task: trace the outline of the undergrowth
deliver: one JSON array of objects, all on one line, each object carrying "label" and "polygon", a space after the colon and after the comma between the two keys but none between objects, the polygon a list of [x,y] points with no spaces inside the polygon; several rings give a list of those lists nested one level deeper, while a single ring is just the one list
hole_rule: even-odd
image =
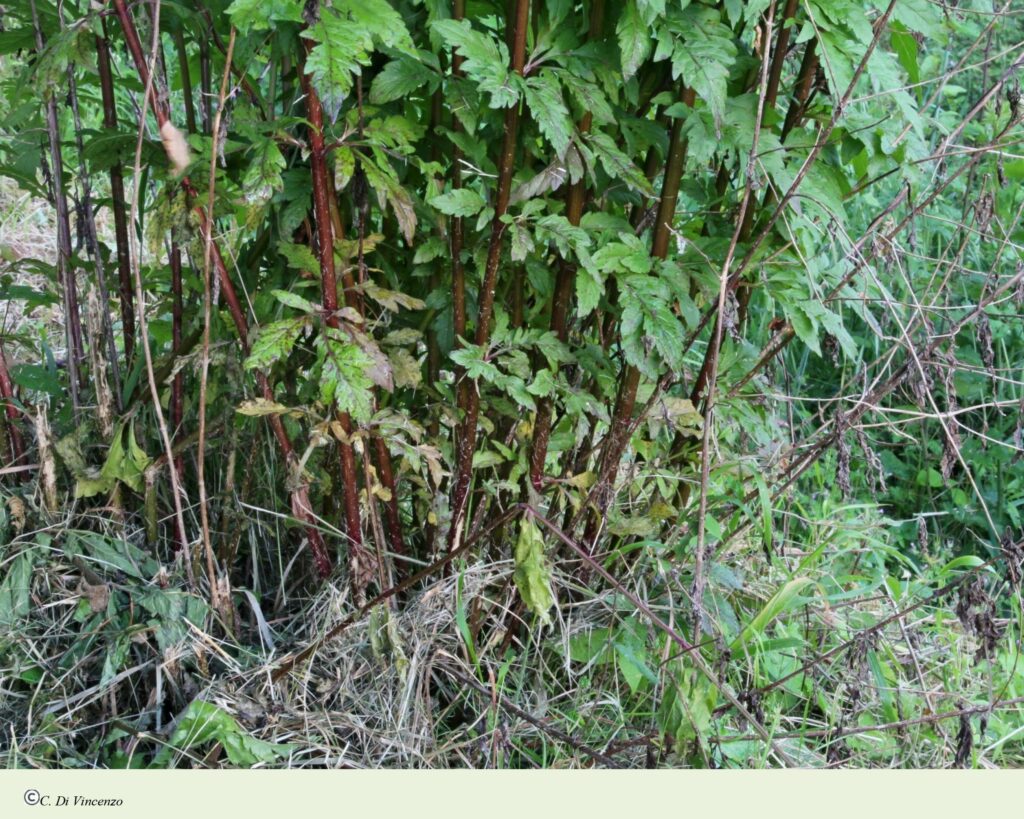
[{"label": "undergrowth", "polygon": [[1015,767],[1024,762],[1024,671],[1020,663],[1024,482],[1024,256],[1020,84],[1024,30],[1012,3],[838,0],[495,2],[488,0],[207,0],[88,3],[19,0],[3,5],[0,66],[0,757],[7,767],[628,768],[691,767]]}]

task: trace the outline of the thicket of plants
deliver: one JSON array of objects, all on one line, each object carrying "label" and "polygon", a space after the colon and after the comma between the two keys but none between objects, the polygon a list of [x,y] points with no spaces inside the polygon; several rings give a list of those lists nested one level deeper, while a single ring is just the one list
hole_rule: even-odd
[{"label": "thicket of plants", "polygon": [[11,1],[2,5],[0,328],[0,705],[3,761],[10,766],[503,766],[507,767],[1012,766],[1022,760],[1024,673],[1019,662],[1024,494],[1024,261],[1021,75],[1024,26],[1012,0],[721,0],[455,0]]}]

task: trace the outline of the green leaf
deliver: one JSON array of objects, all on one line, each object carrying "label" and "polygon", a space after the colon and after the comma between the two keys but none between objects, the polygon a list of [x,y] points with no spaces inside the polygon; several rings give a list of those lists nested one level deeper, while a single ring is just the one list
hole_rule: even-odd
[{"label": "green leaf", "polygon": [[281,191],[284,187],[282,172],[287,165],[284,157],[273,139],[261,139],[252,148],[252,158],[244,176],[242,184],[246,201],[250,203],[262,203],[268,201],[276,191]]},{"label": "green leaf", "polygon": [[544,624],[551,624],[550,610],[554,604],[554,597],[551,589],[550,570],[546,559],[544,542],[538,527],[532,518],[523,518],[520,523],[520,528],[515,549],[515,568],[513,579],[521,598],[529,610],[540,617]]},{"label": "green leaf", "polygon": [[590,82],[570,71],[555,69],[555,74],[582,111],[591,115],[594,123],[598,125],[614,125],[616,121],[614,113],[605,95],[597,84]]},{"label": "green leaf", "polygon": [[244,401],[236,408],[236,413],[252,417],[259,417],[269,415],[279,415],[293,413],[292,409],[282,404],[263,398],[257,398]]},{"label": "green leaf", "polygon": [[302,15],[303,3],[299,0],[234,0],[226,11],[233,25],[242,32],[268,30],[274,22],[304,22]]},{"label": "green leaf", "polygon": [[684,77],[686,81],[707,104],[712,113],[716,127],[720,130],[725,108],[729,70],[736,58],[737,50],[732,38],[732,31],[721,22],[719,11],[703,6],[690,6],[682,12],[674,26],[677,36],[672,54],[672,64],[673,78]]},{"label": "green leaf", "polygon": [[297,270],[308,273],[319,273],[319,263],[312,251],[307,245],[296,244],[282,241],[277,246],[278,252],[287,259],[287,264],[290,269]]},{"label": "green leaf", "polygon": [[818,325],[800,305],[784,305],[785,312],[797,336],[813,351],[820,356],[821,351],[818,333]]},{"label": "green leaf", "polygon": [[140,580],[149,580],[159,569],[159,564],[139,548],[124,540],[106,537],[97,533],[75,530],[69,530],[64,548],[65,553],[70,556],[77,556],[94,563],[105,572],[115,570]]},{"label": "green leaf", "polygon": [[635,237],[624,234],[619,235],[623,241],[606,243],[592,255],[594,265],[605,274],[629,273],[642,274],[649,273],[653,266],[653,261],[646,247]]},{"label": "green leaf", "polygon": [[287,306],[300,310],[308,314],[314,314],[318,312],[318,307],[301,296],[292,292],[275,289],[271,291],[272,295],[279,301]]},{"label": "green leaf", "polygon": [[98,474],[77,476],[75,497],[90,497],[112,489],[116,481],[120,481],[136,492],[142,492],[144,472],[151,462],[148,456],[136,443],[134,433],[134,421],[126,426],[122,424],[115,432],[104,464]]},{"label": "green leaf", "polygon": [[495,365],[485,359],[486,349],[477,345],[465,344],[460,348],[450,353],[450,358],[465,370],[465,376],[472,380],[477,380],[482,378],[486,381],[493,381],[500,377],[501,373]]},{"label": "green leaf", "polygon": [[311,76],[327,116],[332,123],[337,119],[342,105],[353,84],[353,74],[370,61],[369,50],[372,45],[364,33],[349,25],[329,7],[321,7],[322,15],[318,22],[302,33],[303,37],[313,40],[316,45],[311,49],[306,61],[306,70]]},{"label": "green leaf", "polygon": [[38,548],[29,547],[13,558],[6,568],[3,580],[0,584],[0,625],[10,627],[15,621],[29,614],[31,603],[30,592],[33,568],[41,556]]},{"label": "green leaf", "polygon": [[780,615],[791,608],[799,602],[798,594],[805,587],[813,582],[810,578],[800,577],[789,581],[776,592],[752,621],[737,637],[730,646],[731,650],[736,651],[746,644],[765,635],[766,630],[771,623]]},{"label": "green leaf", "polygon": [[457,188],[432,197],[427,203],[447,215],[464,218],[473,216],[480,212],[485,205],[485,201],[477,191],[467,188]]},{"label": "green leaf", "polygon": [[306,70],[311,74],[325,111],[332,123],[337,119],[342,104],[352,87],[355,73],[361,73],[361,67],[369,64],[376,43],[412,51],[411,39],[402,19],[386,0],[336,0],[332,6],[320,5],[320,19],[301,34],[315,43],[306,60]]},{"label": "green leaf", "polygon": [[594,132],[586,136],[587,145],[594,153],[606,173],[613,178],[620,179],[633,189],[645,194],[653,193],[651,184],[642,171],[628,156],[619,149],[612,138],[601,132]]},{"label": "green leaf", "polygon": [[387,63],[374,79],[370,89],[370,102],[376,105],[382,105],[406,97],[427,83],[436,84],[437,76],[418,60],[406,56],[402,56]]},{"label": "green leaf", "polygon": [[152,763],[154,767],[168,767],[175,752],[183,752],[215,741],[221,743],[232,765],[250,767],[259,763],[269,764],[289,755],[296,749],[295,745],[269,743],[246,734],[236,720],[229,714],[211,703],[200,700],[193,700],[180,719],[166,746],[157,754]]},{"label": "green leaf", "polygon": [[569,637],[568,650],[570,659],[574,662],[599,665],[606,665],[613,660],[611,637],[611,630],[607,628],[593,628]]},{"label": "green leaf", "polygon": [[317,346],[321,356],[320,396],[326,404],[335,403],[340,411],[349,413],[355,421],[368,421],[372,414],[372,380],[367,373],[374,363],[359,346],[347,339],[341,331],[329,327],[326,333],[317,339]]},{"label": "green leaf", "polygon": [[406,189],[400,184],[393,168],[384,160],[377,161],[379,156],[375,153],[372,161],[364,156],[362,166],[369,184],[377,193],[383,210],[383,203],[386,202],[391,205],[400,228],[408,245],[413,244],[417,223],[417,218],[412,198]]},{"label": "green leaf", "polygon": [[568,146],[573,130],[573,125],[568,109],[565,104],[561,87],[553,72],[543,69],[539,74],[528,78],[525,87],[525,99],[533,117],[541,131],[550,142],[557,156],[563,156]]},{"label": "green leaf", "polygon": [[509,70],[509,53],[503,42],[473,29],[467,20],[441,20],[433,22],[433,31],[441,37],[446,45],[455,49],[463,57],[462,70],[466,76],[475,81],[479,92],[491,95],[491,108],[504,108],[516,104],[519,98],[518,88],[512,85]]},{"label": "green leaf", "polygon": [[387,353],[391,366],[395,387],[399,388],[404,387],[416,388],[421,384],[423,376],[420,364],[409,351],[403,348],[388,349]]},{"label": "green leaf", "polygon": [[577,302],[577,310],[581,316],[587,315],[597,307],[604,292],[605,287],[603,277],[588,255],[582,265],[577,271],[575,279],[575,286]]},{"label": "green leaf", "polygon": [[[893,11],[892,18],[905,26],[909,29],[920,33],[927,39],[934,39],[939,38],[943,35],[942,16],[938,6],[928,0],[898,0]],[[888,3],[881,0],[874,0],[874,6],[883,11],[888,7]]]},{"label": "green leaf", "polygon": [[623,6],[616,29],[621,56],[623,79],[628,80],[636,73],[638,68],[651,53],[653,42],[650,29],[645,23],[640,14],[635,0],[630,0]]},{"label": "green leaf", "polygon": [[362,291],[368,296],[389,311],[397,313],[403,309],[414,310],[424,309],[426,305],[422,300],[398,291],[388,290],[368,282],[362,286]]},{"label": "green leaf", "polygon": [[911,83],[920,83],[920,70],[918,60],[918,44],[913,35],[904,31],[893,30],[890,35],[890,42]]},{"label": "green leaf", "polygon": [[264,370],[279,360],[287,358],[307,324],[305,317],[278,321],[262,326],[244,363],[246,369]]}]

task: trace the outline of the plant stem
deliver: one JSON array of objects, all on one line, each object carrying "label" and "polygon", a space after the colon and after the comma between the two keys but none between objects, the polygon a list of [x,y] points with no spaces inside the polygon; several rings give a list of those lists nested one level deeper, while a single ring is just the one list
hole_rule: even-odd
[{"label": "plant stem", "polygon": [[[530,481],[536,491],[542,491],[545,461],[553,422],[552,416],[553,402],[551,397],[545,396],[538,402],[530,455]],[[575,285],[576,267],[563,258],[559,266],[551,304],[550,328],[563,344],[568,340],[568,317]],[[586,185],[584,177],[571,184],[566,197],[566,219],[573,226],[579,226],[582,216],[586,199]],[[592,3],[588,39],[593,42],[601,37],[604,13],[604,0],[596,0]],[[578,131],[582,136],[588,133],[592,125],[592,113],[587,111],[578,123]],[[552,375],[557,375],[557,369]]]},{"label": "plant stem", "polygon": [[[486,348],[489,338],[505,225],[502,218],[508,210],[514,166],[520,107],[515,103],[507,109],[504,122],[504,138],[498,165],[498,180],[490,238],[482,283],[479,296],[479,308],[475,333],[475,344]],[[460,406],[465,406],[465,416],[458,433],[456,444],[456,481],[453,495],[451,527],[448,538],[448,551],[457,550],[467,513],[480,403],[477,381],[463,378],[461,384]],[[530,0],[516,0],[514,20],[510,21],[513,27],[510,69],[522,77],[525,64],[525,50]]]},{"label": "plant stem", "polygon": [[[271,415],[268,420],[289,470],[291,481],[290,491],[293,516],[303,524],[313,553],[327,555],[326,547],[313,515],[306,482],[302,481],[294,448],[279,416]],[[210,263],[217,273],[221,292],[233,321],[244,355],[249,351],[248,324],[229,273],[213,234],[213,224],[209,214],[197,205],[195,211],[200,221],[200,231],[210,258]],[[139,77],[145,87],[149,87],[149,72],[135,27],[124,0],[113,0],[114,5]],[[255,377],[260,394],[268,401],[274,401],[274,392],[265,374],[257,371]],[[151,95],[154,113],[160,126],[169,121],[169,113],[155,96]],[[198,194],[188,177],[184,177],[181,183],[193,201]],[[203,271],[205,290],[209,291],[209,269]],[[204,333],[204,349],[209,347],[208,328]],[[200,424],[205,426],[204,413],[200,407]],[[204,370],[208,362],[208,355],[204,353]],[[200,466],[204,459],[201,451],[199,457]],[[204,97],[204,103],[210,104],[208,97]]]},{"label": "plant stem", "polygon": [[[182,343],[182,322],[183,314],[182,291],[182,261],[180,246],[172,239],[170,255],[170,263],[172,278],[172,349],[179,350]],[[172,381],[170,408],[170,421],[173,441],[178,441],[183,433],[184,391],[183,373],[179,370],[175,375]],[[180,481],[184,476],[184,461],[179,455],[174,461],[173,467],[176,471]],[[179,549],[185,546],[185,533],[178,530],[176,544]]]},{"label": "plant stem", "polygon": [[25,453],[24,441],[16,422],[20,413],[14,403],[14,390],[6,358],[1,341],[0,342],[0,399],[3,403],[7,422],[6,429],[11,459],[10,466],[16,466],[21,463]]},{"label": "plant stem", "polygon": [[[58,278],[61,283],[67,343],[67,363],[72,404],[76,415],[81,407],[80,388],[84,385],[82,368],[84,360],[84,352],[75,274],[72,264],[72,251],[68,205],[64,185],[62,152],[56,98],[51,91],[46,98],[46,125],[51,164],[52,192],[56,211],[57,233],[57,266]],[[43,54],[45,45],[35,0],[29,0],[34,28],[37,53]]]},{"label": "plant stem", "polygon": [[[314,215],[316,226],[318,259],[320,267],[321,293],[327,328],[339,329],[337,284],[334,256],[332,221],[330,201],[333,191],[328,174],[325,142],[323,133],[324,123],[322,106],[309,74],[302,67],[301,76],[307,112]],[[339,447],[346,530],[353,552],[359,549],[362,543],[356,464],[351,438],[353,429],[348,413],[338,412],[338,420],[348,441],[339,442]],[[325,563],[318,560],[318,570],[324,578],[330,573],[329,557]]]},{"label": "plant stem", "polygon": [[[611,499],[611,488],[617,476],[621,459],[631,436],[631,424],[640,378],[639,369],[627,363],[622,373],[616,404],[611,417],[610,427],[603,444],[597,481],[592,494],[595,506],[590,515],[583,542],[587,548],[593,549],[606,510]],[[673,119],[668,156],[652,239],[652,258],[666,259],[672,231],[672,225],[681,182],[687,149],[687,142],[682,133],[684,123],[682,117]],[[693,106],[696,92],[684,86],[681,91],[681,99],[687,106]]]},{"label": "plant stem", "polygon": [[[459,345],[459,338],[464,338],[466,333],[465,271],[462,260],[463,244],[463,218],[457,216],[452,218],[450,229],[450,252],[452,268],[452,292],[453,330],[455,338],[455,345]],[[462,152],[458,147],[453,147],[451,173],[451,185],[454,190],[462,188],[461,169]],[[465,15],[465,0],[453,0],[453,20],[463,20]],[[463,58],[456,50],[452,53],[452,75],[456,78],[460,77]],[[461,131],[461,123],[453,114],[451,127],[454,133]],[[460,408],[464,410],[468,408],[462,402],[464,393],[460,390]]]},{"label": "plant stem", "polygon": [[188,55],[183,30],[180,24],[174,29],[174,40],[178,58],[179,72],[182,84],[182,89],[186,118],[186,126],[189,133],[193,134],[197,133],[197,125],[193,95],[193,90],[189,66]]},{"label": "plant stem", "polygon": [[[75,125],[76,146],[78,155],[78,178],[81,194],[82,226],[84,230],[86,244],[95,266],[97,283],[101,305],[101,332],[107,347],[107,356],[114,387],[114,403],[119,413],[122,409],[122,386],[115,341],[108,311],[110,301],[106,280],[105,267],[99,244],[94,211],[90,177],[85,159],[84,143],[82,137],[83,129],[80,115],[76,81],[73,69],[69,64],[68,71],[69,97]],[[102,349],[102,341],[94,338],[91,343]]]},{"label": "plant stem", "polygon": [[[119,155],[110,165],[109,171],[118,276],[120,311],[126,368],[130,370],[134,358],[135,336],[135,315],[134,296],[131,271],[128,231],[122,164]],[[112,131],[117,129],[117,114],[110,54],[104,23],[104,35],[96,38],[98,69],[102,99],[104,127]]]}]

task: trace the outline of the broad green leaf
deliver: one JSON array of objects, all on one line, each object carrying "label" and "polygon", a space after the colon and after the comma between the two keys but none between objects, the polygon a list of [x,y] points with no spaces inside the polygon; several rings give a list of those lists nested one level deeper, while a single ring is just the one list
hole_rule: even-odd
[{"label": "broad green leaf", "polygon": [[272,24],[279,22],[287,22],[304,23],[302,13],[303,5],[302,0],[234,0],[226,11],[232,22],[241,32],[266,30],[272,28]]},{"label": "broad green leaf", "polygon": [[550,610],[555,603],[551,587],[550,571],[547,560],[544,542],[537,524],[529,517],[521,519],[519,533],[515,548],[515,569],[513,577],[517,590],[529,610],[540,617],[543,623],[551,624]]},{"label": "broad green leaf", "polygon": [[243,188],[246,201],[250,203],[262,203],[268,201],[275,192],[283,190],[284,185],[281,173],[286,166],[286,160],[273,139],[261,139],[253,147],[249,164],[243,179]]},{"label": "broad green leaf", "polygon": [[370,88],[370,100],[373,104],[382,105],[405,97],[427,84],[436,85],[437,76],[419,60],[406,56],[401,56],[386,64],[382,70],[376,75]]},{"label": "broad green leaf", "polygon": [[33,569],[42,556],[38,547],[29,546],[22,551],[7,565],[3,579],[0,583],[0,626],[11,627],[15,621],[21,619],[29,613],[31,601],[30,592]]},{"label": "broad green leaf", "polygon": [[134,491],[141,492],[143,487],[143,475],[151,460],[136,442],[134,432],[134,422],[127,425],[121,425],[116,429],[103,466],[97,474],[93,475],[84,474],[77,477],[75,497],[88,497],[112,490],[115,482],[120,481],[128,486]]},{"label": "broad green leaf", "polygon": [[308,314],[314,314],[318,312],[318,307],[301,296],[292,292],[280,290],[272,290],[271,293],[276,299],[287,306],[300,310]]},{"label": "broad green leaf", "polygon": [[651,31],[642,18],[635,0],[628,0],[622,7],[616,30],[621,57],[623,77],[626,81],[635,74],[640,66],[651,53],[653,42]]},{"label": "broad green leaf", "polygon": [[525,96],[527,105],[540,130],[550,142],[556,155],[560,157],[566,152],[573,129],[573,124],[563,98],[562,90],[554,73],[543,69],[539,74],[529,77],[525,85]]},{"label": "broad green leaf", "polygon": [[730,29],[722,23],[718,12],[705,6],[691,6],[684,10],[674,25],[674,30],[677,36],[671,56],[673,77],[682,77],[707,104],[712,113],[716,127],[720,130],[725,108],[729,69],[735,60],[737,52]]},{"label": "broad green leaf", "polygon": [[477,191],[469,188],[457,188],[438,195],[429,200],[429,204],[446,215],[465,218],[476,215],[485,206],[485,201]]},{"label": "broad green leaf", "polygon": [[287,358],[297,340],[308,324],[305,318],[279,320],[261,327],[244,365],[246,369],[265,370],[279,360]]},{"label": "broad green leaf", "polygon": [[467,20],[441,20],[433,23],[433,31],[441,37],[447,46],[456,49],[463,58],[462,70],[475,84],[480,93],[491,95],[491,108],[506,108],[518,102],[519,93],[516,87],[510,80],[508,50],[504,43],[473,28]]},{"label": "broad green leaf", "polygon": [[308,246],[281,241],[277,246],[280,254],[284,256],[290,269],[297,270],[308,273],[319,273],[319,262],[313,252]]},{"label": "broad green leaf", "polygon": [[355,421],[368,421],[372,413],[372,381],[367,372],[374,364],[362,349],[344,336],[343,332],[328,329],[325,335],[318,338],[317,346],[321,359],[320,396],[327,405],[335,403],[340,411],[349,413]]}]

